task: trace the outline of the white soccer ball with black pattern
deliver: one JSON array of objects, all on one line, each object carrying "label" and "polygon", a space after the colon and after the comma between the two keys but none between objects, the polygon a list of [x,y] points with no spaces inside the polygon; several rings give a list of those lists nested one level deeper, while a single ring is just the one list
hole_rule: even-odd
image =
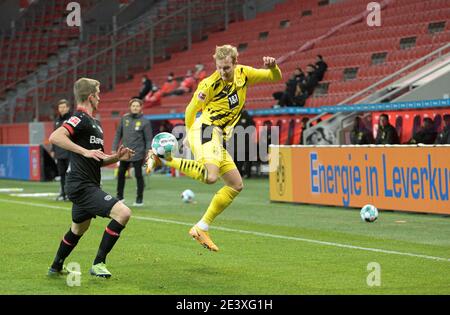
[{"label": "white soccer ball with black pattern", "polygon": [[153,138],[152,145],[152,150],[158,157],[166,159],[166,158],[170,157],[176,153],[178,149],[178,142],[175,136],[170,133],[166,132],[161,132],[163,133],[159,133]]},{"label": "white soccer ball with black pattern", "polygon": [[361,219],[366,222],[373,222],[377,220],[378,216],[378,209],[374,206],[370,204],[369,204],[362,206],[360,213]]},{"label": "white soccer ball with black pattern", "polygon": [[184,190],[181,195],[182,201],[185,203],[192,203],[194,201],[195,195],[193,191],[189,189],[185,190]]}]

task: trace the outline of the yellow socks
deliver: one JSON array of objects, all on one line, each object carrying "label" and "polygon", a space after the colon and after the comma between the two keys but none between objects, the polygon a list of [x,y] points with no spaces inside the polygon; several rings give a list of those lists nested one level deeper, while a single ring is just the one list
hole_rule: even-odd
[{"label": "yellow socks", "polygon": [[[199,227],[204,230],[208,230],[208,227],[212,222],[223,210],[229,206],[234,199],[240,192],[228,186],[224,186],[215,194],[206,212],[199,223]],[[164,160],[165,165],[177,169],[186,175],[194,179],[204,182],[206,182],[207,176],[207,170],[204,164],[196,161],[178,158],[173,158],[170,160]]]},{"label": "yellow socks", "polygon": [[239,193],[239,192],[228,186],[223,186],[220,190],[216,192],[206,212],[201,220],[208,225],[212,223],[212,222],[223,210],[229,206],[234,199]]},{"label": "yellow socks", "polygon": [[206,182],[207,176],[207,170],[204,164],[196,161],[192,160],[177,158],[172,158],[170,161],[165,159],[165,165],[177,169],[186,175],[194,179],[204,182]]}]

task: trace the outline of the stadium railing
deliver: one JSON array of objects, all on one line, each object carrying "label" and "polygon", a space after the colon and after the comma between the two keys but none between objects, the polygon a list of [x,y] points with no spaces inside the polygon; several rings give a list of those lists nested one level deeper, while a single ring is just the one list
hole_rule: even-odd
[{"label": "stadium railing", "polygon": [[[114,88],[116,80],[126,80],[135,71],[129,71],[134,67],[139,67],[151,66],[156,59],[162,60],[169,57],[171,53],[171,46],[176,44],[175,51],[188,48],[194,37],[199,41],[214,25],[226,28],[225,23],[230,22],[232,16],[235,19],[241,17],[243,8],[241,1],[234,0],[205,2],[192,0],[186,1],[187,5],[175,11],[171,11],[165,16],[155,21],[134,28],[131,33],[128,27],[117,30],[105,37],[102,41],[98,41],[91,45],[97,52],[89,55],[89,51],[83,46],[80,52],[66,69],[37,82],[37,77],[30,78],[32,86],[9,98],[0,107],[7,106],[9,115],[1,118],[0,122],[10,122],[21,120],[14,117],[16,107],[26,107],[33,110],[24,110],[28,115],[20,119],[27,121],[33,119],[37,122],[42,117],[49,117],[52,112],[54,102],[59,98],[71,98],[71,87],[76,78],[83,76],[90,76],[102,81],[102,91]],[[20,100],[28,99],[34,100],[31,105]],[[184,39],[180,47],[180,38]],[[104,48],[105,39],[108,45]],[[94,73],[93,69],[94,64],[96,68]]]}]

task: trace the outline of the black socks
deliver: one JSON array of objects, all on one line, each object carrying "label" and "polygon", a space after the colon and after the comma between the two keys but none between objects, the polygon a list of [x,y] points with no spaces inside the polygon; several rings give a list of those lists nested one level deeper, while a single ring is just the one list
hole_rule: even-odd
[{"label": "black socks", "polygon": [[77,244],[82,235],[77,235],[72,232],[70,228],[69,230],[64,236],[61,242],[54,261],[51,267],[53,269],[57,270],[61,270],[65,259],[67,258],[73,249]]},{"label": "black socks", "polygon": [[101,241],[97,255],[94,261],[94,265],[100,263],[105,263],[107,254],[109,253],[115,244],[119,237],[121,232],[125,227],[113,219],[106,228]]}]

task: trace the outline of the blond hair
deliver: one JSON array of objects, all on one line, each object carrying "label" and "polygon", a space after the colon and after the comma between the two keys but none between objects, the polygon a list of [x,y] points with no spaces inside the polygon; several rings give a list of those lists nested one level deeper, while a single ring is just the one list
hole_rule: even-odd
[{"label": "blond hair", "polygon": [[238,53],[237,48],[231,45],[224,45],[222,46],[216,46],[215,54],[213,56],[215,60],[222,60],[229,56],[232,58],[233,65],[234,64],[238,63],[237,62]]},{"label": "blond hair", "polygon": [[88,99],[89,95],[94,94],[97,92],[97,87],[101,86],[100,85],[100,82],[96,80],[88,78],[80,78],[75,82],[74,87],[74,92],[75,100],[77,104],[85,102]]}]

